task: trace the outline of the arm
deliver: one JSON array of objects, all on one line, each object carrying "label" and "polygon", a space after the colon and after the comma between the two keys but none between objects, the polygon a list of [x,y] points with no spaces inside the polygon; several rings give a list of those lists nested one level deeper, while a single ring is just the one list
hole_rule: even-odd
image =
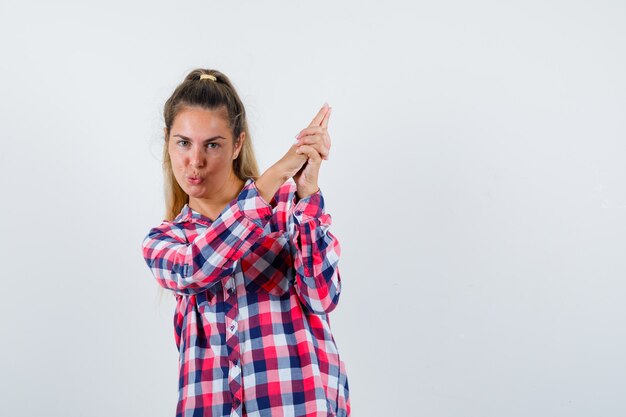
[{"label": "arm", "polygon": [[[142,243],[143,256],[158,284],[179,294],[186,295],[202,292],[233,272],[233,265],[254,243],[261,235],[272,214],[272,208],[263,196],[271,195],[279,185],[281,178],[268,179],[265,175],[257,181],[253,181],[242,189],[240,193],[222,212],[209,227],[198,235],[193,242],[187,243],[180,229],[165,220],[160,226],[152,228]],[[264,192],[257,188],[257,182],[259,187],[263,187]]]},{"label": "arm", "polygon": [[293,219],[290,236],[295,251],[294,266],[296,271],[295,290],[303,304],[311,311],[317,314],[328,314],[337,306],[341,289],[341,283],[338,265],[340,253],[340,245],[338,240],[329,230],[331,223],[331,216],[324,212],[324,199],[320,189],[315,193],[300,199],[296,195],[297,203],[291,208]]}]

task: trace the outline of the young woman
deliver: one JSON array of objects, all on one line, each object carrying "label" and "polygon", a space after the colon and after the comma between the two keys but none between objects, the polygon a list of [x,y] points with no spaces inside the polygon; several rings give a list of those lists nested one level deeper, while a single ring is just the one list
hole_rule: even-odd
[{"label": "young woman", "polygon": [[320,416],[350,416],[348,380],[331,332],[328,315],[338,304],[341,287],[338,265],[341,245],[329,229],[332,217],[324,211],[324,198],[317,182],[322,160],[327,158],[331,144],[327,129],[331,108],[324,105],[309,125],[297,135],[297,140],[279,160],[259,176],[243,105],[230,80],[219,71],[207,69],[192,70],[165,103],[164,162],[167,219],[149,231],[142,244],[143,256],[158,284],[175,295],[174,334],[179,354],[179,387],[176,417],[223,416]]}]

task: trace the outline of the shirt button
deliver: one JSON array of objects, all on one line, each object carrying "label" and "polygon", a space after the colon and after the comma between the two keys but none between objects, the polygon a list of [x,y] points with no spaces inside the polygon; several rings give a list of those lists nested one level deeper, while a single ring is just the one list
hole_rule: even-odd
[{"label": "shirt button", "polygon": [[234,292],[234,289],[233,288],[229,288],[228,291],[228,292],[231,296]]},{"label": "shirt button", "polygon": [[295,215],[298,216],[302,215],[302,211],[298,210],[296,212],[295,210]]}]

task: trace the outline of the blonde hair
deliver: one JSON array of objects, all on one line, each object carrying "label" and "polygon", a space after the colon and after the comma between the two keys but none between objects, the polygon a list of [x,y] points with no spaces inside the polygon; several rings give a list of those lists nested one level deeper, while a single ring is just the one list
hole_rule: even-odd
[{"label": "blonde hair", "polygon": [[[193,106],[211,110],[221,111],[228,122],[233,134],[233,141],[237,141],[241,133],[245,133],[245,139],[239,155],[233,162],[233,169],[236,176],[244,181],[251,178],[256,180],[259,176],[258,164],[253,149],[244,106],[230,79],[224,74],[216,70],[198,68],[191,71],[177,87],[165,103],[163,113],[166,132],[164,136],[163,151],[163,162],[165,205],[165,212],[164,219],[172,220],[178,215],[185,204],[189,202],[189,197],[180,186],[175,178],[168,149],[169,135],[176,116],[183,108]],[[199,78],[204,74],[212,75],[216,80]],[[162,293],[164,289],[160,287]]]}]

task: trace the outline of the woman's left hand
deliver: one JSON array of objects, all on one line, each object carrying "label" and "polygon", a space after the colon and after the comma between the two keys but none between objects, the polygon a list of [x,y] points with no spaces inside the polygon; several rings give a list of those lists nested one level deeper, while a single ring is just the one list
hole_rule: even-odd
[{"label": "woman's left hand", "polygon": [[331,140],[327,130],[328,122],[331,113],[331,109],[326,103],[320,110],[308,127],[302,130],[297,136],[299,146],[296,152],[307,156],[307,161],[293,178],[297,186],[297,195],[301,199],[313,194],[319,190],[318,181],[319,168],[323,159],[328,159],[329,152],[331,144]]}]

